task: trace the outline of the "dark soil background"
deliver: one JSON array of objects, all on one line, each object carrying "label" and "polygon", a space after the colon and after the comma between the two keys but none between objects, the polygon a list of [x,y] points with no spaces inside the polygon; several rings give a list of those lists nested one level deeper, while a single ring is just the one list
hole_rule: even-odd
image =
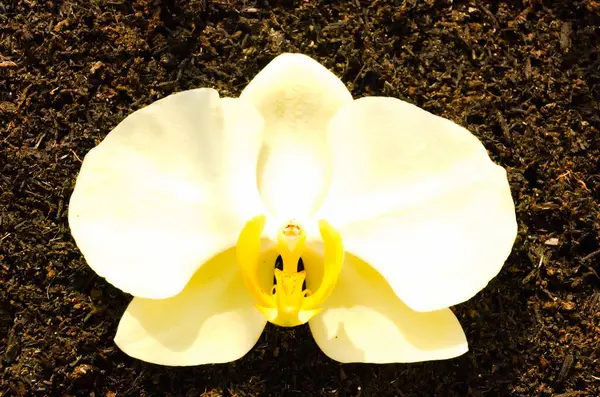
[{"label": "dark soil background", "polygon": [[[600,5],[599,1],[367,0],[338,1],[316,0],[204,0],[66,0],[62,1],[0,0],[0,395],[171,396],[600,396],[600,57]],[[494,159],[508,170],[521,230],[513,252],[499,277],[472,300],[455,308],[470,342],[470,353],[454,360],[403,365],[341,365],[322,355],[306,327],[286,331],[270,326],[254,350],[234,364],[186,368],[158,367],[129,358],[112,343],[117,323],[130,298],[106,283],[87,267],[68,232],[67,205],[82,158],[127,114],[172,92],[205,86],[217,88],[223,96],[235,96],[272,57],[286,51],[302,52],[317,59],[341,77],[355,96],[383,95],[403,98],[470,128],[482,140]]]}]

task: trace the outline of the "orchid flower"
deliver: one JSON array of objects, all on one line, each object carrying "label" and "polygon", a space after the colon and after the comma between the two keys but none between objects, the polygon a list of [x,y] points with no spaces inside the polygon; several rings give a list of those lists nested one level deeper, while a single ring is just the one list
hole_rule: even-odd
[{"label": "orchid flower", "polygon": [[404,101],[383,96],[354,99],[339,78],[311,58],[296,53],[277,56],[245,88],[239,98],[220,98],[216,90],[200,88],[171,95],[129,115],[85,156],[70,203],[69,222],[75,240],[90,267],[114,286],[134,296],[118,326],[115,342],[128,355],[153,363],[178,366],[228,362],[244,356],[256,343],[268,322],[287,328],[307,323],[317,344],[326,355],[339,362],[414,362],[457,357],[468,350],[464,332],[449,307],[473,297],[499,272],[513,245],[517,229],[514,207],[505,170],[491,161],[482,143],[465,128]]}]

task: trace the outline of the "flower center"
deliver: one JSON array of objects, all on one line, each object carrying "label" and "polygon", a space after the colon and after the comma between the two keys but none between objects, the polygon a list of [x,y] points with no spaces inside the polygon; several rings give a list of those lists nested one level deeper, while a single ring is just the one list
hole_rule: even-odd
[{"label": "flower center", "polygon": [[260,267],[266,263],[262,260],[265,256],[273,257],[273,250],[265,251],[262,246],[261,235],[266,223],[266,216],[260,215],[250,220],[241,231],[237,246],[237,259],[243,275],[246,286],[255,300],[255,305],[268,321],[277,325],[289,327],[304,324],[323,309],[321,305],[330,295],[337,282],[343,261],[344,251],[340,234],[324,220],[319,221],[319,228],[324,248],[322,268],[323,272],[321,281],[314,292],[306,288],[306,271],[302,265],[300,269],[298,264],[303,264],[302,255],[307,253],[306,233],[300,225],[294,222],[287,223],[277,234],[277,244],[274,250],[283,263],[282,268],[274,268],[274,278],[272,287],[267,291],[262,286],[258,275],[262,273]]}]

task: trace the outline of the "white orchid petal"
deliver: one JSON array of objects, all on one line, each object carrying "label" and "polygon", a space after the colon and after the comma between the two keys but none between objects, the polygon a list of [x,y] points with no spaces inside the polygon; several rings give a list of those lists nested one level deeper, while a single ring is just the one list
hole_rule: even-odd
[{"label": "white orchid petal", "polygon": [[346,250],[369,263],[385,277],[399,297],[414,310],[429,311],[451,306],[470,298],[480,290],[498,273],[511,250],[517,231],[514,208],[505,171],[491,162],[481,143],[465,129],[448,120],[433,115],[413,105],[391,98],[363,98],[344,108],[332,120],[329,131],[333,152],[334,171],[329,194],[318,216],[331,221],[342,233]]},{"label": "white orchid petal", "polygon": [[342,106],[351,102],[352,98],[345,86],[336,76],[319,63],[304,55],[298,54],[284,54],[277,57],[262,70],[248,85],[243,91],[240,98],[251,102],[263,115],[265,122],[265,144],[261,153],[257,175],[260,192],[264,202],[273,214],[281,218],[301,218],[311,213],[320,205],[328,187],[330,175],[329,154],[326,143],[326,129],[328,121]]},{"label": "white orchid petal", "polygon": [[256,110],[239,99],[220,99],[216,91],[209,89],[198,89],[172,95],[130,115],[111,132],[100,145],[90,151],[85,158],[70,202],[69,223],[76,242],[91,268],[118,288],[137,296],[149,298],[165,298],[179,293],[200,265],[215,255],[235,245],[240,230],[247,220],[263,210],[255,181],[255,170],[261,143],[262,119]]},{"label": "white orchid petal", "polygon": [[317,343],[324,353],[335,360],[346,363],[352,362],[375,363],[405,363],[444,359],[459,356],[468,350],[466,339],[460,324],[450,309],[424,313],[413,311],[397,297],[382,276],[364,262],[355,257],[347,256],[338,283],[331,296],[326,302],[323,313],[309,321],[310,328]]},{"label": "white orchid petal", "polygon": [[229,362],[241,358],[256,344],[266,324],[266,320],[254,307],[252,298],[246,289],[241,274],[235,264],[235,250],[230,250],[219,255],[204,265],[193,277],[180,294],[164,300],[154,300],[135,297],[120,321],[115,342],[127,355],[149,362],[163,365],[182,366]]}]

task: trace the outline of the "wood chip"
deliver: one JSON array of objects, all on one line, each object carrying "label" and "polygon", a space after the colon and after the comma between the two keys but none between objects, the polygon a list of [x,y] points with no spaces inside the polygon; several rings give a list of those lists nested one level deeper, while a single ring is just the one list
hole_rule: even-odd
[{"label": "wood chip", "polygon": [[560,45],[561,49],[565,52],[568,52],[571,46],[571,42],[572,28],[570,23],[566,22],[562,24],[560,34]]},{"label": "wood chip", "polygon": [[15,62],[8,60],[4,60],[6,61],[0,61],[0,68],[10,68],[17,67],[17,65]]}]

